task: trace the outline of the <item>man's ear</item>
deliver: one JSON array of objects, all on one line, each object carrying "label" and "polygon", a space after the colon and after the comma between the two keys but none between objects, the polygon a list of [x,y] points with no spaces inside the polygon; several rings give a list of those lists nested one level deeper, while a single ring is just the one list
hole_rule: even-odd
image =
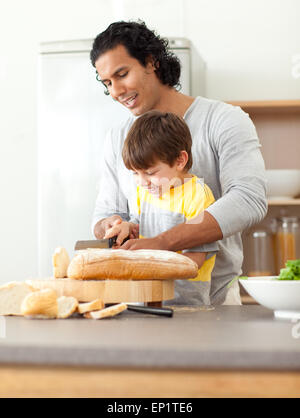
[{"label": "man's ear", "polygon": [[146,59],[146,69],[150,72],[156,71],[156,69],[157,69],[153,58],[152,55],[149,55]]},{"label": "man's ear", "polygon": [[180,154],[176,161],[176,167],[178,171],[182,171],[184,170],[186,165],[188,161],[188,153],[186,151],[182,150],[181,152],[180,150]]}]

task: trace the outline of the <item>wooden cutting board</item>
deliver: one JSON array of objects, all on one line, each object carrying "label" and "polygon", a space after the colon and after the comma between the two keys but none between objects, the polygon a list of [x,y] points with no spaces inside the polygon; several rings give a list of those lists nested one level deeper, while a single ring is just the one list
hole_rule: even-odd
[{"label": "wooden cutting board", "polygon": [[174,298],[174,280],[77,280],[66,278],[59,279],[50,278],[46,279],[33,279],[25,281],[36,289],[52,288],[57,292],[58,296],[73,296],[80,302],[89,302],[98,298],[102,299],[104,303],[137,302],[156,302],[166,300],[170,300]]}]

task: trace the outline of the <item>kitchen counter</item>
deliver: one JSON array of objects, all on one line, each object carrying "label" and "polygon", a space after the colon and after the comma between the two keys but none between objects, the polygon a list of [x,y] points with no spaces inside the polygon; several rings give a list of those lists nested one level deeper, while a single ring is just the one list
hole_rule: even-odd
[{"label": "kitchen counter", "polygon": [[142,370],[146,373],[156,373],[161,380],[163,371],[189,374],[221,372],[247,376],[255,371],[265,374],[273,373],[273,383],[277,372],[281,375],[281,385],[285,374],[293,377],[300,391],[300,323],[274,319],[273,312],[262,307],[256,306],[219,306],[212,310],[203,311],[198,308],[175,309],[174,318],[166,318],[129,312],[125,312],[116,317],[97,321],[74,317],[64,320],[34,320],[18,317],[6,317],[1,323],[2,335],[6,338],[0,338],[0,382],[3,381],[1,371],[36,370],[41,367],[45,370],[70,371],[82,370],[123,371],[134,373]]},{"label": "kitchen counter", "polygon": [[[90,320],[79,318],[60,320],[34,320],[16,317],[6,317],[6,338],[0,339],[0,363],[9,363],[87,366],[157,367],[202,369],[229,368],[247,369],[258,368],[277,370],[287,369],[300,370],[300,339],[293,338],[292,330],[295,324],[290,321],[281,321],[274,319],[273,312],[260,306],[220,306],[211,311],[202,311],[197,308],[175,311],[173,318],[162,318],[157,316],[138,314],[128,311],[116,317],[104,320]],[[300,337],[300,320],[298,333]]]}]

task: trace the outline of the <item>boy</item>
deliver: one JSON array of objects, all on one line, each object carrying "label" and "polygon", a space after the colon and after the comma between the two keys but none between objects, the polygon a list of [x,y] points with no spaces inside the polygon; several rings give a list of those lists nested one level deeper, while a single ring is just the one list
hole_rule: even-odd
[{"label": "boy", "polygon": [[[139,225],[139,238],[145,238],[152,237],[171,228],[179,223],[190,222],[195,218],[201,223],[201,213],[215,201],[211,191],[201,180],[188,172],[192,165],[192,157],[191,153],[192,143],[191,134],[184,120],[172,113],[162,113],[158,111],[149,111],[138,118],[131,127],[124,144],[122,154],[124,163],[127,169],[132,170],[137,183],[137,213],[130,219],[136,222],[116,222],[112,228],[107,231],[105,238],[117,235],[117,242],[119,246],[127,236],[132,237],[137,222]],[[209,298],[211,274],[215,261],[215,254],[218,249],[217,242],[183,250],[184,255],[189,257],[197,263],[199,268],[198,275],[195,279],[176,281],[176,298],[174,303],[187,304],[211,304]]]}]

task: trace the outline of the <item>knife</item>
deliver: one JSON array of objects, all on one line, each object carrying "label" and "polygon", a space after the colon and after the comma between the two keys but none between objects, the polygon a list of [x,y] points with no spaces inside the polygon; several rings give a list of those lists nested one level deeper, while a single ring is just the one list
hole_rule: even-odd
[{"label": "knife", "polygon": [[168,317],[172,317],[173,315],[173,310],[169,308],[162,308],[145,306],[133,305],[127,304],[127,309],[131,311],[139,312],[140,313],[150,314]]},{"label": "knife", "polygon": [[[75,247],[75,251],[90,248],[97,248],[108,249],[112,248],[115,244],[117,239],[117,235],[113,237],[108,239],[92,240],[81,240],[76,242]],[[130,238],[126,237],[122,244]]]}]

